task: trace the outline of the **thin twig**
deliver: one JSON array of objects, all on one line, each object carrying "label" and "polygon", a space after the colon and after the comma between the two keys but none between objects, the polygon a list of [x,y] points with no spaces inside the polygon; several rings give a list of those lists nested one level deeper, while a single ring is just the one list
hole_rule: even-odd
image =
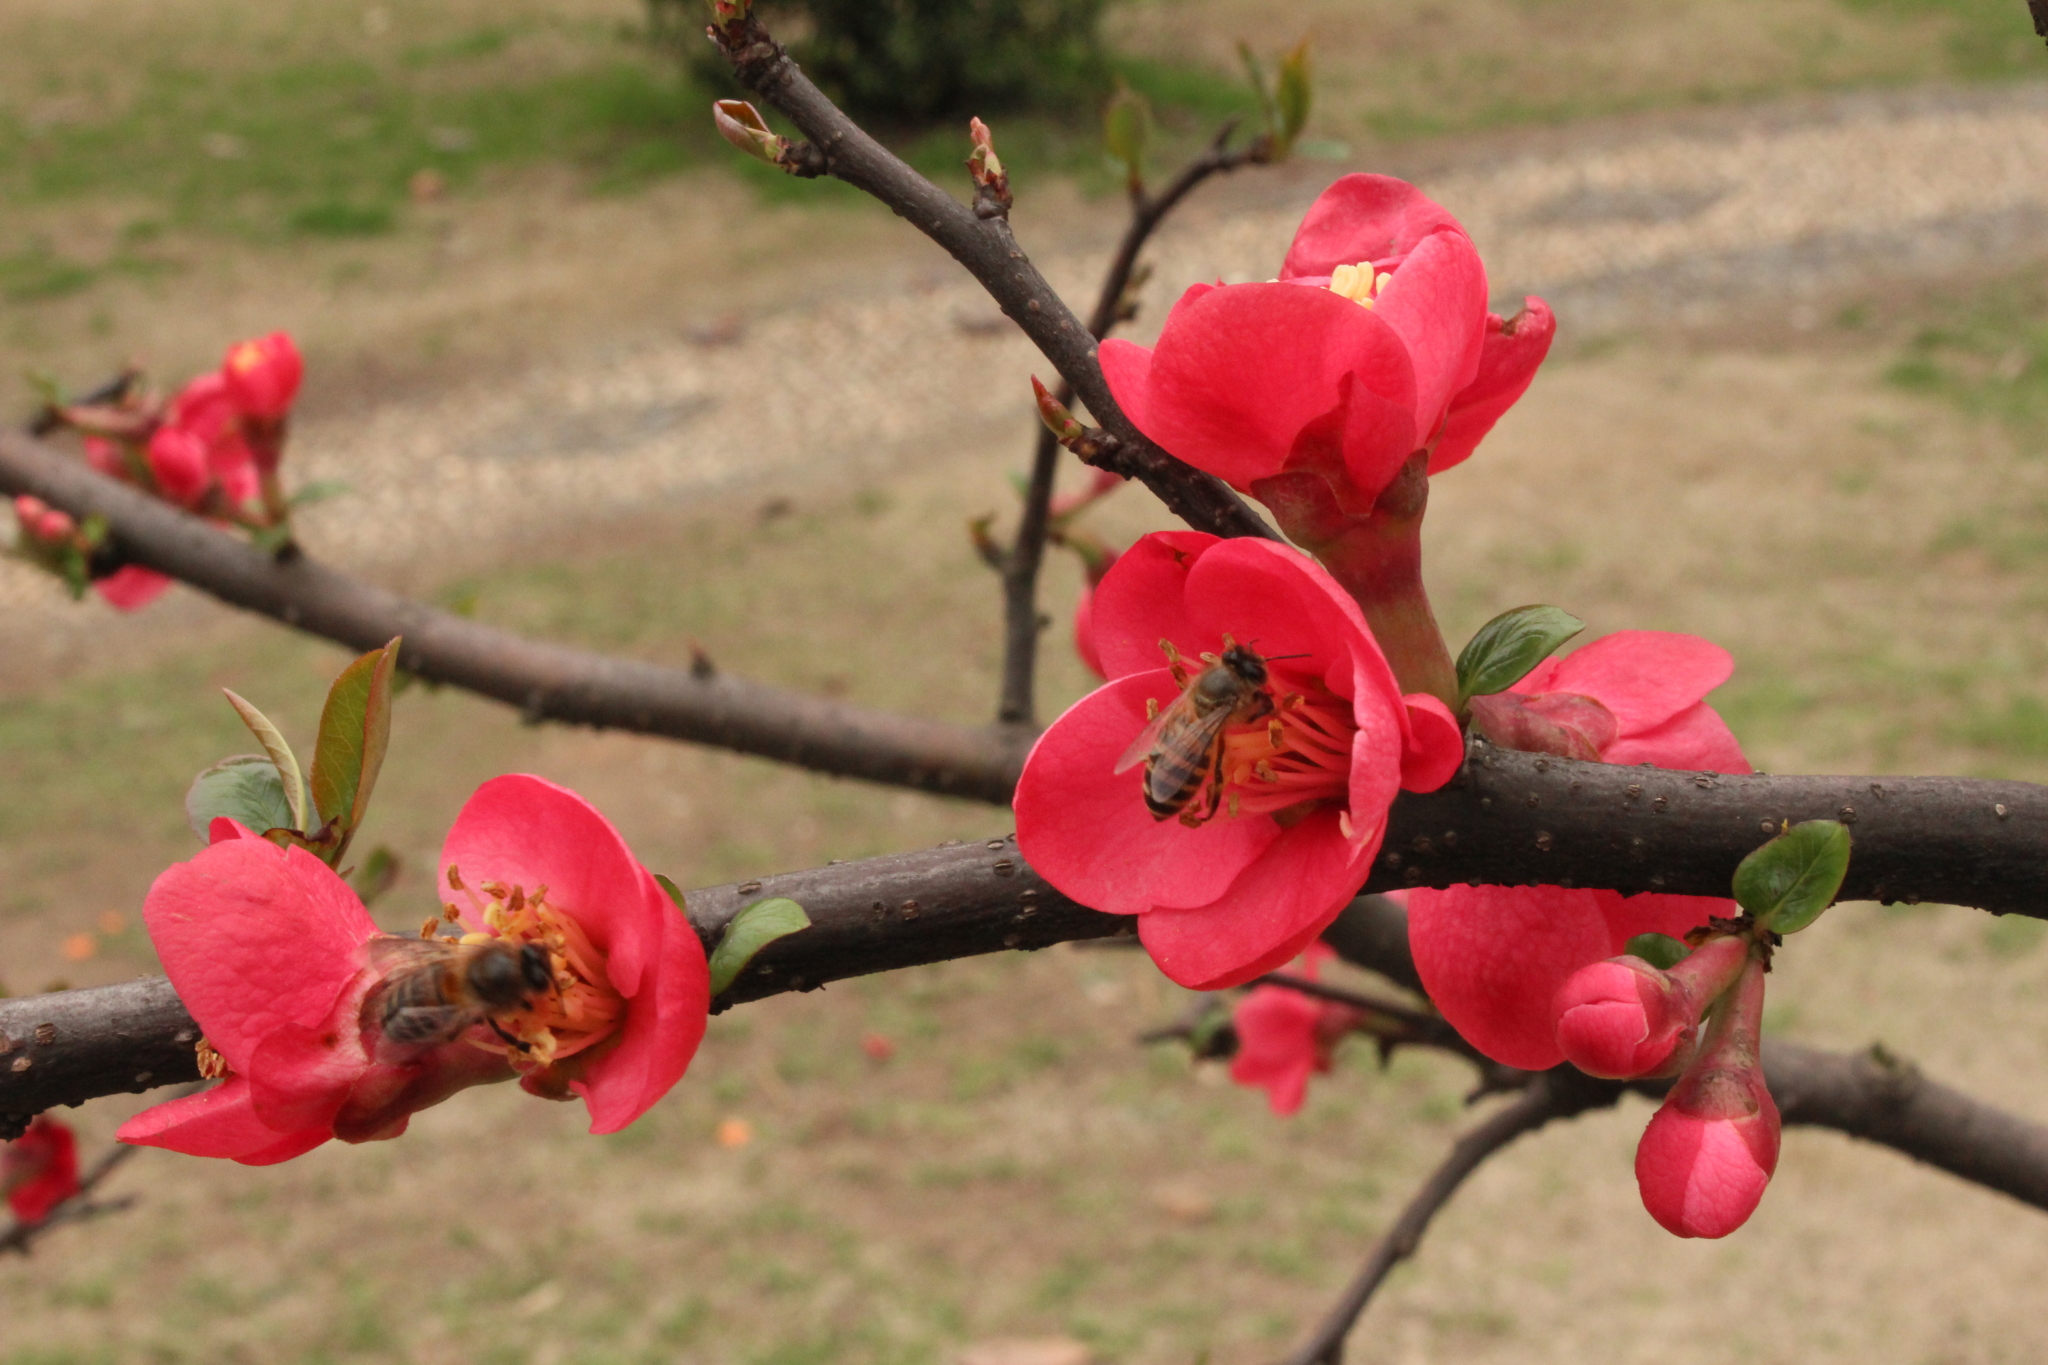
[{"label": "thin twig", "polygon": [[1431,1220],[1475,1169],[1518,1137],[1555,1120],[1613,1100],[1613,1093],[1602,1098],[1582,1080],[1577,1084],[1562,1081],[1559,1073],[1546,1073],[1454,1145],[1451,1152],[1410,1201],[1397,1220],[1373,1248],[1360,1272],[1308,1341],[1286,1359],[1285,1365],[1342,1365],[1344,1341],[1381,1283],[1396,1265],[1414,1255]]},{"label": "thin twig", "polygon": [[1096,357],[1096,340],[1019,248],[1006,216],[985,216],[964,205],[884,148],[816,88],[755,16],[749,15],[712,30],[739,80],[790,119],[807,140],[799,163],[806,174],[819,169],[874,196],[931,238],[973,275],[1062,375],[1098,421],[1118,439],[1112,467],[1147,484],[1173,512],[1195,528],[1226,536],[1251,535],[1279,539],[1270,526],[1222,482],[1177,460],[1144,437],[1123,414],[1108,387]]},{"label": "thin twig", "polygon": [[[1004,652],[998,720],[1009,725],[1034,723],[1036,660],[1041,627],[1038,604],[1038,582],[1043,563],[1060,447],[1050,430],[1040,425],[1037,431],[1031,471],[1015,539],[1003,561],[1005,627]],[[1197,186],[1211,176],[1271,160],[1271,139],[1263,135],[1234,152],[1226,147],[1237,121],[1232,118],[1221,127],[1203,153],[1184,167],[1157,197],[1149,196],[1140,181],[1130,184],[1131,219],[1105,276],[1088,324],[1090,334],[1099,342],[1124,318],[1124,302],[1141,249],[1168,215]],[[1073,388],[1063,376],[1053,390],[1062,405],[1072,402]]]}]

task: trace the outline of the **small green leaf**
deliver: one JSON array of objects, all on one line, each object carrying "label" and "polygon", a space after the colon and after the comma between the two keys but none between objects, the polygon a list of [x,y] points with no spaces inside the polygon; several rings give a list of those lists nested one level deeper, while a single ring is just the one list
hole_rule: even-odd
[{"label": "small green leaf", "polygon": [[1278,111],[1266,81],[1262,67],[1249,43],[1242,39],[1238,39],[1236,49],[1259,104],[1264,124],[1268,131],[1277,134],[1278,128]]},{"label": "small green leaf", "polygon": [[1479,629],[1461,652],[1456,666],[1461,706],[1472,697],[1502,693],[1522,679],[1560,645],[1584,629],[1584,622],[1559,608],[1533,604],[1501,613]]},{"label": "small green leaf", "polygon": [[322,713],[310,779],[315,812],[321,823],[334,825],[339,832],[329,862],[337,866],[354,832],[360,827],[384,757],[389,735],[392,673],[396,665],[399,640],[394,638],[387,646],[364,654],[347,667],[332,685]]},{"label": "small green leaf", "polygon": [[266,756],[239,755],[227,758],[200,773],[188,790],[185,801],[188,823],[202,842],[210,841],[210,824],[215,818],[228,816],[260,835],[273,828],[291,827],[292,814],[278,770]]},{"label": "small green leaf", "polygon": [[1104,125],[1105,146],[1110,158],[1124,167],[1131,183],[1142,183],[1144,158],[1151,137],[1153,117],[1150,105],[1144,96],[1121,84],[1105,110]]},{"label": "small green leaf", "polygon": [[684,893],[672,879],[663,874],[655,873],[654,877],[657,882],[679,910],[687,914],[687,905]]},{"label": "small green leaf", "polygon": [[1291,148],[1306,124],[1312,101],[1308,39],[1304,40],[1280,61],[1275,99],[1280,120],[1276,138],[1278,152],[1283,156]]},{"label": "small green leaf", "polygon": [[401,859],[387,846],[379,845],[372,851],[367,859],[349,875],[349,882],[366,908],[388,891],[395,883],[402,869]]},{"label": "small green leaf", "polygon": [[[726,990],[758,953],[772,942],[809,927],[810,921],[800,904],[787,898],[774,898],[758,902],[743,909],[729,922],[709,962],[711,992],[714,997]],[[680,893],[672,890],[670,894],[680,900]]]},{"label": "small green leaf", "polygon": [[252,734],[256,737],[280,775],[286,800],[290,808],[291,827],[302,832],[307,830],[303,774],[295,755],[277,727],[256,707],[231,690],[223,688],[223,693]]},{"label": "small green leaf", "polygon": [[336,480],[323,480],[309,483],[292,494],[287,500],[287,505],[294,510],[349,493],[352,489],[347,482]]},{"label": "small green leaf", "polygon": [[1687,957],[1690,951],[1681,940],[1661,933],[1650,932],[1633,936],[1626,944],[1625,953],[1639,958],[1662,970],[1669,970]]},{"label": "small green leaf", "polygon": [[1768,930],[1788,935],[1808,926],[1834,901],[1848,869],[1852,843],[1848,827],[1833,820],[1813,820],[1791,827],[1748,855],[1737,868],[1733,881],[1734,898]]}]

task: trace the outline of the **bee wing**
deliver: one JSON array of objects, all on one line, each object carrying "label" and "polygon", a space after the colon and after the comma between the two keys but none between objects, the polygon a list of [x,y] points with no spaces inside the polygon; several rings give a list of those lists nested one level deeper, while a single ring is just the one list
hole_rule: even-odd
[{"label": "bee wing", "polygon": [[450,1041],[484,1016],[473,1006],[452,1004],[406,1006],[386,1013],[377,1051],[379,1060],[399,1059],[431,1046]]},{"label": "bee wing", "polygon": [[1192,709],[1184,693],[1165,706],[1159,712],[1144,728],[1117,760],[1112,772],[1122,773],[1151,757],[1163,732],[1179,716],[1183,716]]},{"label": "bee wing", "polygon": [[1148,804],[1157,816],[1163,809],[1176,809],[1192,796],[1206,773],[1231,714],[1230,708],[1218,708],[1190,720],[1170,735],[1170,742],[1162,746],[1146,775],[1145,790]]},{"label": "bee wing", "polygon": [[456,955],[457,945],[437,939],[383,935],[368,940],[365,949],[369,965],[385,975],[410,967],[439,966]]}]

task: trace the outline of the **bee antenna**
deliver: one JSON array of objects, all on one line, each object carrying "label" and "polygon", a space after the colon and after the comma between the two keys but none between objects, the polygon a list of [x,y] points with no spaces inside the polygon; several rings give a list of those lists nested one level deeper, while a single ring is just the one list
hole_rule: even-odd
[{"label": "bee antenna", "polygon": [[1299,652],[1294,654],[1275,656],[1263,656],[1266,662],[1312,657],[1311,652]]}]

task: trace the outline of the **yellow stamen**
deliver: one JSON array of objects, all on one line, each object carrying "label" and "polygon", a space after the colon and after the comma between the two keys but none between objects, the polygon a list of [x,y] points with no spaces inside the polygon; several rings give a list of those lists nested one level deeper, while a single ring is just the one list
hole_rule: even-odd
[{"label": "yellow stamen", "polygon": [[1328,289],[1365,307],[1370,308],[1391,277],[1391,272],[1376,272],[1370,261],[1351,265],[1339,265],[1333,270]]}]

